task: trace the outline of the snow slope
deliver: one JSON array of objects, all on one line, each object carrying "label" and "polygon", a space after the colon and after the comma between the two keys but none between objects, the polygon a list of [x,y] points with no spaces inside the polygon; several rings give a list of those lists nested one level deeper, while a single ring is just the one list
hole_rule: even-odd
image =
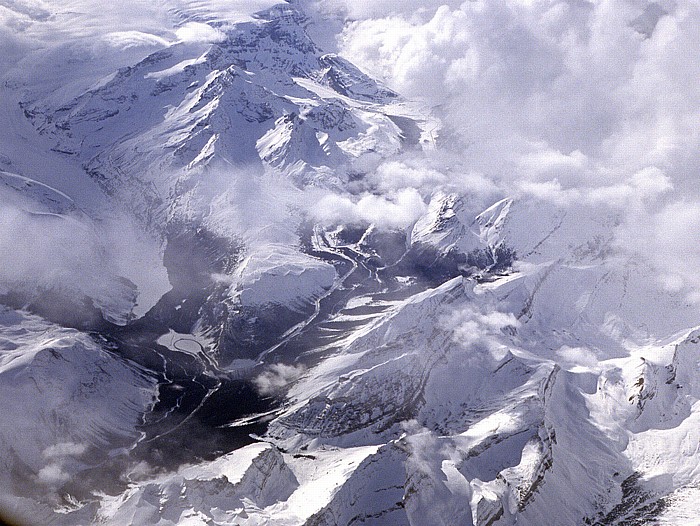
[{"label": "snow slope", "polygon": [[85,334],[50,323],[37,316],[3,307],[0,313],[0,394],[3,404],[0,444],[2,463],[3,510],[11,514],[17,509],[22,522],[48,523],[55,519],[55,509],[72,510],[76,500],[88,496],[94,483],[103,483],[105,477],[117,477],[119,473],[102,472],[101,466],[107,468],[110,457],[128,451],[141,437],[136,427],[155,400],[157,383],[147,372],[99,345]]},{"label": "snow slope", "polygon": [[[664,329],[672,331],[693,319],[696,307],[682,304],[680,297],[658,296],[660,289],[651,274],[641,275],[628,292],[621,284],[632,279],[618,268],[625,260],[579,249],[577,242],[556,250],[562,257],[556,263],[539,259],[561,241],[550,230],[541,231],[539,241],[531,229],[522,246],[538,246],[511,271],[501,275],[455,278],[442,285],[391,303],[379,314],[346,331],[327,357],[305,372],[287,391],[285,408],[271,422],[265,439],[281,449],[276,458],[295,474],[296,485],[272,504],[253,498],[242,506],[233,498],[218,519],[220,524],[455,524],[545,524],[555,516],[558,523],[579,524],[681,523],[694,520],[692,495],[700,479],[697,427],[696,332],[664,339],[653,325],[653,314],[638,305],[637,295],[655,295],[655,302],[669,301],[677,324],[662,319]],[[517,228],[516,218],[528,204],[508,200],[476,216],[471,223],[482,242],[498,243]],[[185,482],[174,488],[156,479],[138,486],[140,492],[149,487],[163,495],[184,491]],[[219,507],[198,508],[201,524]],[[606,280],[604,299],[595,299],[600,279]],[[175,517],[194,517],[183,503]],[[338,472],[334,458],[343,458],[344,469]],[[570,301],[583,294],[588,301]]]},{"label": "snow slope", "polygon": [[[304,30],[305,16],[294,6],[284,4],[256,14],[254,20],[220,28],[217,41],[178,41],[130,66],[121,68],[100,84],[75,97],[59,100],[55,94],[46,96],[28,87],[22,107],[39,131],[55,140],[54,150],[79,158],[90,176],[150,225],[174,214],[201,216],[215,190],[207,184],[207,172],[216,169],[241,170],[250,166],[270,166],[284,171],[299,185],[337,186],[348,180],[346,173],[362,155],[379,153],[387,155],[397,152],[410,135],[391,117],[407,113],[397,95],[376,83],[344,60],[321,52]],[[419,128],[426,119],[419,114],[410,116]]]}]

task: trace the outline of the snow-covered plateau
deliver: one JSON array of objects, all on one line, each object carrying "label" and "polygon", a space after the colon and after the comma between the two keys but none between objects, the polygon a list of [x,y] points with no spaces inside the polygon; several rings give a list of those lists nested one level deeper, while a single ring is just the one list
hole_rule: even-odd
[{"label": "snow-covered plateau", "polygon": [[[551,149],[499,165],[483,144],[505,130],[472,125],[472,119],[517,119],[510,109],[459,115],[459,105],[428,97],[452,41],[472,50],[448,70],[492,88],[511,67],[525,84],[531,74],[480,50],[472,20],[491,12],[485,3],[413,2],[410,15],[394,3],[190,0],[99,2],[88,0],[0,0],[0,492],[0,525],[317,526],[700,525],[700,296],[694,289],[695,237],[668,251],[668,239],[694,224],[693,193],[670,176],[674,163],[648,160],[643,168],[602,167],[602,152]],[[579,23],[599,33],[603,13],[625,30],[616,45],[646,58],[654,45],[672,47],[668,26],[673,18],[679,35],[698,8],[694,2],[550,2],[543,42],[577,42]],[[361,30],[368,40],[384,38],[378,52],[397,68],[408,59],[390,46],[418,56],[424,70],[407,69],[426,82],[422,98],[406,77],[377,72],[352,36]],[[526,30],[495,16],[500,35],[517,62],[515,37]],[[493,4],[527,20],[536,3],[505,0]],[[572,52],[557,64],[575,71],[598,67]],[[661,139],[673,162],[690,167],[693,155]],[[598,148],[618,160],[617,129]],[[529,137],[504,143],[514,150],[545,145]],[[444,50],[444,57],[417,50],[420,38]],[[689,268],[660,260],[685,250]],[[623,74],[641,83],[649,71],[640,66]],[[568,34],[554,27],[569,15],[576,23]],[[563,75],[551,84],[566,91]],[[469,26],[469,38],[451,32]],[[652,217],[655,227],[634,229]]]}]

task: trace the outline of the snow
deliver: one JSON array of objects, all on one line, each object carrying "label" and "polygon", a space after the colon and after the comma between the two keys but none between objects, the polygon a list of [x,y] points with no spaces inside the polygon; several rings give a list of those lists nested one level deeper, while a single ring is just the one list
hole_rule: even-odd
[{"label": "snow", "polygon": [[[296,478],[283,461],[281,454],[265,443],[257,443],[245,447],[203,465],[184,467],[176,473],[165,475],[136,485],[122,496],[107,498],[98,519],[101,524],[117,525],[126,523],[145,524],[153,522],[172,525],[179,524],[210,524],[213,519],[218,524],[242,524],[241,520],[259,506],[265,507],[290,494],[297,485]],[[164,522],[160,519],[162,513]]]},{"label": "snow", "polygon": [[212,344],[212,340],[202,335],[188,334],[182,334],[171,329],[166,333],[159,337],[156,341],[159,345],[165,346],[171,350],[197,356],[205,352]]},{"label": "snow", "polygon": [[336,277],[335,268],[330,264],[316,258],[302,254],[288,246],[282,245],[266,245],[258,248],[241,263],[229,294],[245,306],[259,306],[270,303],[300,308],[305,304],[318,298],[333,285]]},{"label": "snow", "polygon": [[154,79],[158,81],[162,81],[168,77],[183,73],[187,67],[188,67],[203,63],[206,58],[202,56],[197,58],[185,60],[165,69],[164,70],[146,73],[144,77],[146,79]]},{"label": "snow", "polygon": [[[108,453],[131,448],[141,438],[135,427],[155,400],[155,381],[134,365],[101,348],[85,334],[50,323],[36,316],[3,307],[0,311],[0,396],[4,402],[0,425],[0,444],[2,463],[2,484],[6,499],[11,495],[34,499],[35,504],[28,506],[20,501],[21,515],[43,521],[42,515],[49,512],[52,499],[61,485],[95,463],[106,462]],[[35,481],[31,486],[21,483],[22,479]],[[22,474],[13,478],[12,473]]]}]

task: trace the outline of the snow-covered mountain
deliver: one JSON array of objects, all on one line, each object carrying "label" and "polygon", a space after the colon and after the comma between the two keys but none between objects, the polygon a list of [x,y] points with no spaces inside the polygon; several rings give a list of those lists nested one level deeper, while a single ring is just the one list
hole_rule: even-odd
[{"label": "snow-covered mountain", "polygon": [[[619,242],[624,212],[592,199],[564,202],[530,193],[464,189],[457,174],[445,184],[434,167],[456,157],[441,153],[453,131],[432,111],[385,86],[339,55],[322,50],[318,13],[302,2],[247,6],[190,0],[163,2],[172,32],[111,32],[109,42],[129,42],[90,58],[81,44],[98,36],[72,34],[70,1],[53,8],[22,1],[0,7],[36,32],[37,44],[3,74],[1,113],[9,125],[0,134],[0,245],[5,253],[0,278],[0,390],[4,419],[0,431],[0,518],[18,524],[327,525],[696,524],[700,511],[700,311],[684,289],[662,282],[658,268]],[[46,36],[56,28],[68,40],[54,47]],[[404,187],[393,187],[395,167],[402,166]]]},{"label": "snow-covered mountain", "polygon": [[[355,165],[368,154],[387,156],[421,139],[428,118],[412,113],[396,94],[366,76],[343,58],[322,52],[303,29],[308,20],[295,6],[282,4],[256,14],[254,21],[236,24],[212,44],[180,42],[152,54],[132,66],[121,68],[87,91],[65,102],[52,95],[41,97],[28,93],[21,106],[39,131],[55,140],[54,150],[79,157],[86,171],[112,195],[126,203],[133,212],[152,224],[175,215],[198,216],[217,190],[206,185],[209,172],[226,167],[264,166],[278,169],[299,185],[343,186],[358,169]],[[198,207],[189,200],[205,200]]]}]

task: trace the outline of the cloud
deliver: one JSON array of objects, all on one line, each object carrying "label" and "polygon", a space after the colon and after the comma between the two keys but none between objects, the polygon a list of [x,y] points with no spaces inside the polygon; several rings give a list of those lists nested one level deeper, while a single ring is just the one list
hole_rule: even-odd
[{"label": "cloud", "polygon": [[115,48],[120,51],[125,51],[132,48],[137,48],[141,47],[150,48],[166,47],[170,43],[166,39],[152,34],[139,31],[117,31],[105,34],[102,40],[109,47]]},{"label": "cloud", "polygon": [[491,195],[499,191],[498,187],[489,179],[482,174],[463,165],[459,157],[441,152],[430,152],[418,156],[414,154],[391,158],[380,164],[366,176],[364,183],[372,191],[383,194],[387,194],[408,189],[415,189],[425,197],[431,195],[437,188],[446,191],[455,191],[483,196]]},{"label": "cloud", "polygon": [[375,180],[377,189],[384,192],[394,191],[398,189],[403,189],[411,187],[415,188],[419,188],[444,184],[448,179],[446,175],[436,170],[424,165],[411,164],[395,160],[391,160],[380,165],[371,177]]},{"label": "cloud", "polygon": [[279,363],[267,366],[266,370],[252,381],[261,395],[271,395],[277,393],[296,380],[307,370],[303,365],[288,365]]},{"label": "cloud", "polygon": [[39,0],[3,0],[0,3],[0,7],[6,12],[12,13],[16,16],[23,16],[31,20],[47,20],[51,15],[51,11],[46,3]]},{"label": "cloud", "polygon": [[[32,180],[2,172],[0,176],[3,184],[0,190],[0,294],[21,302],[30,303],[71,320],[77,314],[71,310],[88,298],[112,321],[123,323],[131,314],[138,300],[138,314],[144,314],[170,287],[162,261],[159,243],[135,227],[132,221],[120,214],[98,222],[90,219],[76,208],[72,200],[59,192]],[[12,189],[22,182],[19,188],[30,188],[25,194]],[[61,298],[63,302],[54,300],[56,296]]]},{"label": "cloud", "polygon": [[340,13],[348,19],[353,20],[363,20],[391,15],[409,15],[417,17],[430,17],[435,10],[444,5],[458,7],[464,0],[378,0],[371,2],[360,2],[352,0],[324,0],[311,2],[309,7],[319,10],[326,15]]},{"label": "cloud", "polygon": [[87,446],[84,444],[69,442],[65,442],[61,443],[58,443],[48,447],[43,452],[43,456],[48,459],[76,456],[82,456],[87,450]]},{"label": "cloud", "polygon": [[540,182],[525,180],[518,184],[519,189],[526,195],[564,207],[575,205],[603,205],[611,209],[622,209],[626,208],[631,212],[642,208],[673,189],[673,184],[670,178],[662,172],[659,168],[651,166],[642,169],[623,181],[610,185],[592,186],[588,187],[576,186],[565,188],[557,178]]},{"label": "cloud", "polygon": [[500,359],[503,347],[498,338],[508,328],[517,328],[521,325],[512,313],[506,313],[495,310],[481,312],[471,307],[467,307],[447,313],[439,320],[442,328],[452,333],[452,340],[465,348],[480,345],[484,347]]},{"label": "cloud", "polygon": [[588,162],[588,157],[578,150],[575,150],[568,154],[550,148],[544,147],[523,155],[519,160],[519,167],[521,172],[532,179],[546,178],[552,176],[565,177],[571,174],[572,179],[578,174],[585,170]]},{"label": "cloud", "polygon": [[[687,291],[689,299],[700,298],[700,258],[696,252],[700,204],[700,189],[696,179],[700,169],[700,94],[695,81],[700,74],[700,6],[690,1],[661,1],[649,12],[649,4],[620,0],[589,2],[497,0],[476,1],[437,7],[429,3],[421,12],[401,8],[392,2],[378,2],[364,10],[347,8],[348,20],[339,40],[340,52],[399,92],[426,101],[444,122],[438,145],[453,151],[461,164],[491,182],[503,194],[552,203],[575,213],[583,206],[619,217],[620,226],[615,232],[616,247],[629,256],[653,264],[664,287]],[[651,13],[654,19],[640,32],[637,25]],[[464,336],[478,326],[477,320],[467,320]]]},{"label": "cloud", "polygon": [[404,188],[394,193],[386,195],[365,194],[358,197],[356,196],[331,193],[326,194],[313,204],[309,211],[317,220],[327,224],[346,222],[355,222],[372,223],[383,228],[407,228],[427,210],[427,206],[419,192],[413,188]]},{"label": "cloud", "polygon": [[700,228],[700,202],[694,200],[673,202],[654,213],[644,212],[630,218],[617,232],[617,241],[620,246],[631,253],[647,258],[658,270],[660,282],[670,291],[687,290],[690,301],[700,302],[700,272]]},{"label": "cloud", "polygon": [[609,186],[602,186],[590,189],[586,198],[594,204],[604,203],[611,207],[620,207],[631,206],[632,203],[653,200],[673,189],[672,180],[658,168],[653,166],[644,168],[633,175],[624,182]]},{"label": "cloud", "polygon": [[56,486],[68,481],[70,479],[70,475],[62,469],[61,464],[50,464],[42,468],[41,468],[37,475],[39,481],[47,485]]},{"label": "cloud", "polygon": [[550,193],[558,183],[563,189],[605,187],[599,198],[604,201],[618,183],[625,185],[629,175],[651,166],[663,171],[675,188],[699,192],[690,175],[700,166],[700,138],[698,134],[700,95],[693,80],[700,76],[700,8],[693,2],[659,2],[662,12],[647,38],[629,25],[647,9],[636,2],[617,0],[594,3],[589,2],[500,0],[474,1],[429,7],[417,14],[414,5],[402,10],[395,2],[378,2],[365,9],[346,8],[350,18],[339,40],[340,52],[406,96],[421,98],[430,104],[446,124],[442,139],[457,137],[464,165],[509,190],[523,182],[543,183],[530,187],[534,192]]},{"label": "cloud", "polygon": [[579,347],[572,347],[564,346],[556,351],[557,355],[565,362],[570,364],[588,367],[595,367],[598,363],[598,359],[594,353],[588,349]]},{"label": "cloud", "polygon": [[51,445],[43,451],[43,457],[49,461],[37,474],[39,481],[45,485],[57,487],[71,479],[71,464],[75,463],[78,457],[82,456],[88,449],[86,445],[68,442]]},{"label": "cloud", "polygon": [[[48,67],[66,70],[66,76],[94,74],[94,78],[86,82],[87,86],[121,67],[132,65],[156,50],[177,41],[189,43],[209,43],[221,40],[225,35],[218,27],[225,27],[236,21],[250,20],[253,13],[276,4],[280,0],[212,0],[205,3],[188,0],[170,0],[162,2],[153,2],[149,0],[133,0],[106,2],[96,2],[92,0],[0,0],[0,71],[4,74],[30,55],[31,50],[40,52],[30,59],[38,61],[37,70]],[[23,78],[23,72],[33,69],[24,64],[15,74]],[[91,62],[92,67],[76,68],[76,62]],[[46,80],[51,75],[43,75],[41,80]]]},{"label": "cloud", "polygon": [[[237,219],[253,237],[264,230],[268,213],[247,213],[261,204],[285,216],[289,207],[299,207],[322,222],[371,222],[386,228],[406,228],[423,212],[431,191],[438,189],[491,196],[514,194],[571,208],[582,204],[613,209],[621,215],[618,246],[661,266],[660,252],[671,258],[669,244],[683,242],[685,233],[669,224],[668,215],[690,216],[700,203],[696,174],[700,171],[700,92],[696,86],[700,71],[700,6],[689,0],[646,2],[631,0],[580,1],[472,0],[379,0],[372,2],[308,0],[303,4],[345,23],[337,41],[340,53],[402,94],[425,101],[444,123],[437,143],[453,157],[440,159],[438,153],[391,158],[370,169],[365,181],[347,193],[284,191],[274,204],[252,197],[248,207],[230,191],[211,208],[237,208]],[[92,61],[97,78],[169,42],[213,42],[223,37],[218,24],[243,19],[274,0],[193,2],[186,0],[96,3],[86,0],[5,0],[0,7],[0,68],[7,70],[33,49],[45,47],[44,62],[71,76],[67,64],[82,60]],[[700,265],[687,272],[664,272],[669,282],[695,286]],[[646,239],[644,251],[628,240]]]},{"label": "cloud", "polygon": [[199,22],[188,22],[177,29],[175,33],[178,41],[185,42],[200,42],[204,43],[211,42],[218,42],[223,40],[226,38],[226,34],[220,30],[213,27],[207,24]]},{"label": "cloud", "polygon": [[72,217],[47,214],[33,214],[4,202],[0,215],[0,249],[3,264],[0,273],[0,283],[30,283],[38,288],[57,286],[63,282],[67,284],[76,281],[70,277],[77,271],[84,272],[91,266],[101,259],[95,234],[84,224]]}]

